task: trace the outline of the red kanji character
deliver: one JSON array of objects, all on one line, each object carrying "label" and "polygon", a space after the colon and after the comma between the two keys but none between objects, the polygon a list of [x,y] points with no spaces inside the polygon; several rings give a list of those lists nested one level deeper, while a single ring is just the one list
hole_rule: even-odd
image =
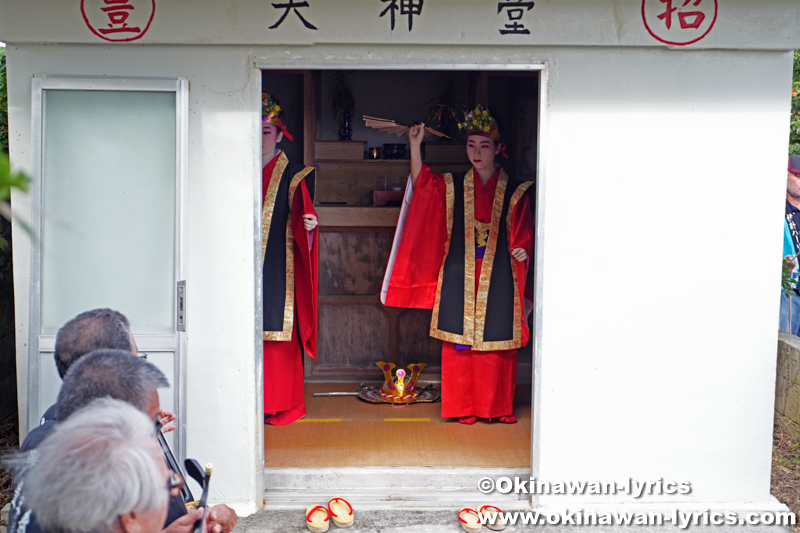
[{"label": "red kanji character", "polygon": [[641,12],[644,25],[648,32],[657,40],[668,45],[685,46],[699,41],[705,38],[714,27],[717,19],[719,0],[641,0]]},{"label": "red kanji character", "polygon": [[665,20],[665,22],[667,29],[671,29],[672,15],[673,12],[677,11],[677,8],[672,8],[672,0],[660,0],[661,3],[667,3],[667,8],[665,12],[657,16],[658,19]]},{"label": "red kanji character", "polygon": [[128,4],[129,0],[104,0],[105,4],[111,6],[100,8],[109,17],[110,23],[108,24],[109,28],[99,29],[98,31],[104,35],[116,33],[141,33],[140,27],[128,27],[126,21],[135,7]]},{"label": "red kanji character", "polygon": [[[705,18],[705,14],[701,11],[687,12],[681,12],[678,13],[680,24],[682,29],[698,29],[701,25]],[[703,1],[701,0],[696,0],[692,5],[696,7]],[[693,0],[686,0],[682,7],[686,6]],[[694,21],[690,22],[688,21],[688,17],[694,17]]]}]

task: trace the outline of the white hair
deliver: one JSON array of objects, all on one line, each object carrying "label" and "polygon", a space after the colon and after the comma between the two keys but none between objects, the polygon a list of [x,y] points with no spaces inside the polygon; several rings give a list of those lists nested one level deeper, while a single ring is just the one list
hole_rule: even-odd
[{"label": "white hair", "polygon": [[122,401],[103,398],[94,401],[58,425],[37,449],[39,459],[26,475],[23,491],[26,505],[34,512],[43,531],[54,533],[106,533],[111,532],[118,517],[131,512],[145,512],[160,508],[167,504],[168,493],[163,473],[156,461],[163,460],[156,440],[154,423],[137,409]]}]

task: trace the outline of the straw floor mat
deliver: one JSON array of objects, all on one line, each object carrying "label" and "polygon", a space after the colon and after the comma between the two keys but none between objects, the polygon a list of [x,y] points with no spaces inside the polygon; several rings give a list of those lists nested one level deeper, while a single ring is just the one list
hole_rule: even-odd
[{"label": "straw floor mat", "polygon": [[265,467],[421,466],[442,467],[528,467],[530,463],[531,422],[529,400],[514,408],[519,423],[511,425],[481,421],[469,427],[454,420],[440,418],[441,403],[415,404],[398,409],[386,404],[370,404],[353,397],[314,397],[312,392],[353,391],[359,387],[352,383],[322,383],[305,385],[307,417],[287,426],[265,426]]}]

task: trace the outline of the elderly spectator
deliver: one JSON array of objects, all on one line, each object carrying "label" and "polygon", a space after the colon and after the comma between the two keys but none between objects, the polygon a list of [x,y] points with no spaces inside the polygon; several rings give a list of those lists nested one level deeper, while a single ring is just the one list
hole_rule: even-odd
[{"label": "elderly spectator", "polygon": [[58,425],[33,453],[35,458],[21,456],[16,460],[24,477],[17,489],[24,501],[24,513],[19,519],[10,523],[9,533],[25,533],[34,513],[42,531],[64,533],[146,533],[159,531],[166,518],[169,493],[179,488],[182,480],[168,471],[155,437],[153,422],[140,411],[125,402],[109,399],[96,399],[91,404]]},{"label": "elderly spectator", "polygon": [[[66,420],[70,415],[97,398],[108,397],[121,400],[133,406],[153,419],[159,411],[157,388],[169,387],[169,382],[159,369],[145,360],[134,356],[129,352],[118,350],[97,350],[76,362],[66,375],[58,396],[56,420]],[[33,429],[24,440],[19,450],[27,451],[36,447],[57,426],[53,421],[49,421],[43,425]]]},{"label": "elderly spectator", "polygon": [[[105,308],[92,310],[79,314],[68,322],[57,332],[54,356],[59,376],[63,379],[71,366],[79,359],[90,352],[100,349],[115,349],[130,352],[135,355],[139,352],[127,318],[120,312]],[[41,419],[40,425],[56,418],[56,404],[46,410]],[[163,411],[162,415],[163,423],[171,422],[176,418],[171,412]],[[174,430],[174,425],[163,430],[168,431]]]},{"label": "elderly spectator", "polygon": [[92,352],[76,363],[67,375],[58,396],[57,407],[57,419],[64,420],[99,396],[107,396],[124,401],[146,414],[153,421],[160,411],[157,388],[169,387],[169,382],[161,371],[143,358],[131,357],[131,353],[120,350],[103,349]]},{"label": "elderly spectator", "polygon": [[[58,396],[56,421],[51,421],[32,430],[21,446],[21,451],[27,451],[36,447],[61,423],[67,420],[97,398],[108,397],[124,401],[148,416],[153,421],[160,411],[157,389],[170,386],[167,379],[159,369],[142,358],[135,357],[129,352],[118,350],[97,350],[79,359],[68,372]],[[177,495],[170,499],[165,532],[170,533],[190,533],[195,520],[202,516],[202,512],[197,510],[187,514],[184,497]],[[210,533],[229,533],[233,528],[238,517],[230,507],[222,504],[210,508],[208,519]],[[34,533],[36,529],[29,529],[28,533]]]},{"label": "elderly spectator", "polygon": [[[54,357],[59,374],[63,380],[72,365],[83,356],[95,350],[106,349],[124,350],[135,355],[139,352],[127,318],[120,312],[105,308],[88,311],[75,316],[57,331]],[[57,408],[54,404],[46,410],[40,422],[41,425],[56,419]],[[171,411],[160,411],[162,424],[166,424],[175,420],[175,415]],[[166,432],[174,430],[176,426],[165,426],[161,431]]]},{"label": "elderly spectator", "polygon": [[71,366],[84,355],[99,349],[115,349],[122,350],[136,354],[137,348],[127,319],[122,313],[109,309],[96,309],[79,314],[61,327],[57,333],[54,356],[59,375],[63,379]]}]

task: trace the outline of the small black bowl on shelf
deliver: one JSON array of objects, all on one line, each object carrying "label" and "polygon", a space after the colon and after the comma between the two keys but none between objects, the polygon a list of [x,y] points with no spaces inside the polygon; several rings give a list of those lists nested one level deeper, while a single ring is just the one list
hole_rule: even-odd
[{"label": "small black bowl on shelf", "polygon": [[385,159],[403,159],[406,155],[407,149],[406,144],[402,143],[384,143],[383,146],[383,155]]}]

